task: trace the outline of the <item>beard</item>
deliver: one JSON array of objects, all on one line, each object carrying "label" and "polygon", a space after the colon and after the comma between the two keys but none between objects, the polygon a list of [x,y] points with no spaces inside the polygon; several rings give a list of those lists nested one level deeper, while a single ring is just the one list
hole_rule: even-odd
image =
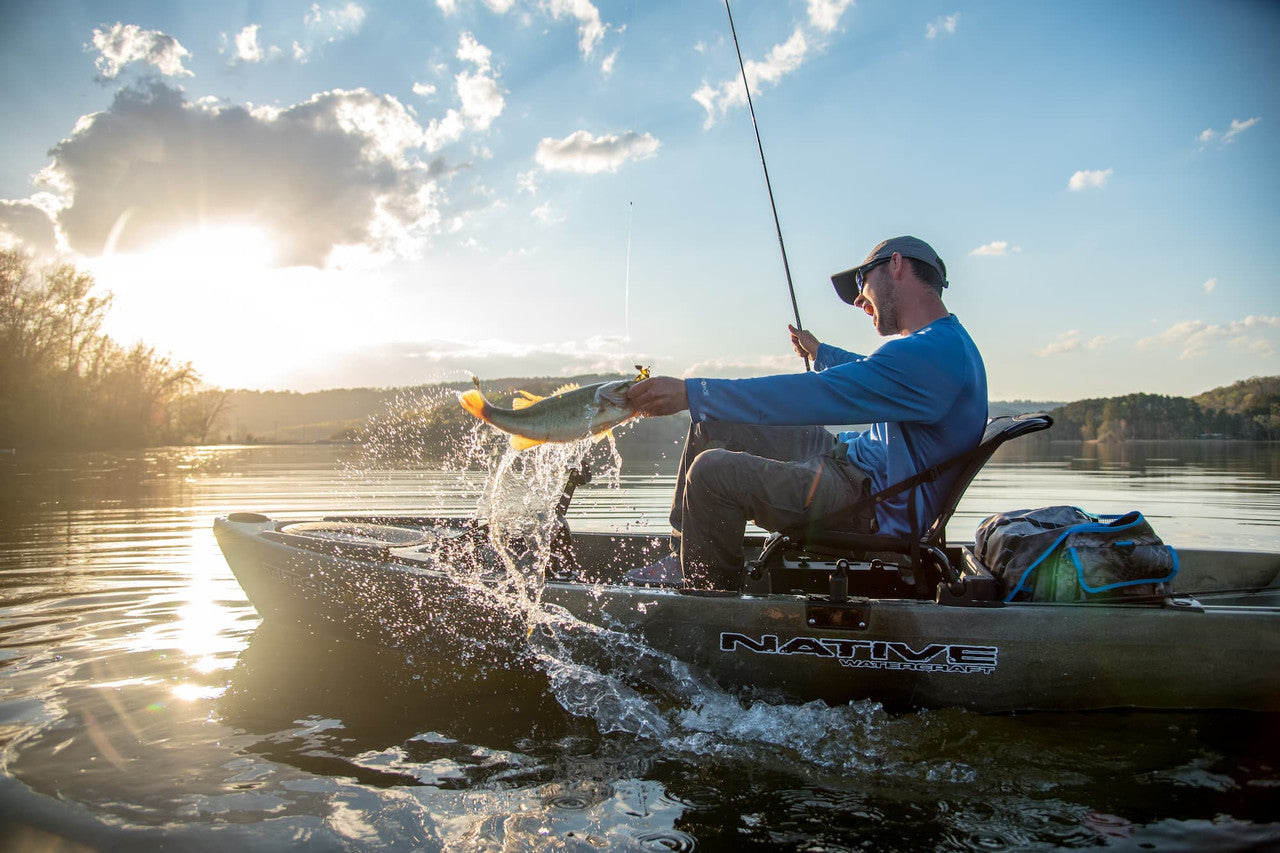
[{"label": "beard", "polygon": [[899,311],[899,303],[896,287],[890,286],[877,299],[873,306],[875,310],[873,317],[873,323],[878,334],[884,337],[895,335],[900,332]]}]

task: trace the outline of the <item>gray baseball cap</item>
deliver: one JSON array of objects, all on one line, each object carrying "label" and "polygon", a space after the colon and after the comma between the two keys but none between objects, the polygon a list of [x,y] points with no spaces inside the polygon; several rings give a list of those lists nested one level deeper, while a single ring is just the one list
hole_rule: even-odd
[{"label": "gray baseball cap", "polygon": [[944,288],[948,285],[945,264],[929,244],[918,238],[910,236],[901,236],[888,239],[877,245],[860,265],[830,276],[832,282],[841,300],[853,305],[860,292],[857,282],[858,274],[871,264],[890,258],[896,252],[904,257],[917,259],[928,264],[938,271],[942,279]]}]

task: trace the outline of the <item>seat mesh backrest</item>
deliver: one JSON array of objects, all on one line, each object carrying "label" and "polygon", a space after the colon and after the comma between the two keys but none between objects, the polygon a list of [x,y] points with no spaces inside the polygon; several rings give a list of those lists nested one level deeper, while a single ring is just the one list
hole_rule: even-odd
[{"label": "seat mesh backrest", "polygon": [[949,476],[951,481],[938,515],[925,530],[923,540],[933,543],[945,541],[945,528],[969,485],[999,447],[1008,440],[1048,428],[1054,423],[1049,415],[1042,413],[996,417],[988,423],[974,456],[943,477]]}]

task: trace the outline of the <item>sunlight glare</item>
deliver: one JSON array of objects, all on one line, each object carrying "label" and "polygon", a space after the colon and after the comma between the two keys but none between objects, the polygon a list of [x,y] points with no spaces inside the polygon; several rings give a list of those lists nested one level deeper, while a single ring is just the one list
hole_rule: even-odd
[{"label": "sunlight glare", "polygon": [[341,352],[357,348],[363,342],[432,335],[427,319],[437,312],[407,309],[402,292],[394,302],[387,279],[377,271],[279,265],[279,249],[270,230],[244,222],[197,225],[155,242],[144,252],[105,254],[87,264],[101,286],[114,297],[104,331],[120,342],[141,341],[182,361],[190,361],[207,383],[229,387],[276,388],[289,376],[320,374],[328,382],[327,373]]},{"label": "sunlight glare", "polygon": [[226,223],[217,225],[204,224],[186,230],[156,244],[143,255],[147,265],[172,272],[178,270],[201,279],[225,279],[230,276],[259,275],[271,268],[275,259],[275,252],[267,232],[259,226],[240,223]]},{"label": "sunlight glare", "polygon": [[216,699],[226,691],[226,686],[213,686],[190,683],[183,683],[174,687],[170,692],[173,697],[184,702],[193,702],[208,699]]}]

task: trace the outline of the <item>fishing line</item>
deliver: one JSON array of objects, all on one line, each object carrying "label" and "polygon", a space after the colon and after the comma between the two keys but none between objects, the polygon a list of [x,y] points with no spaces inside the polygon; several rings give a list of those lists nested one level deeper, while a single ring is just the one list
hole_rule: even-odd
[{"label": "fishing line", "polygon": [[625,283],[624,300],[624,341],[630,343],[629,322],[630,267],[632,230],[632,223],[634,208],[634,203],[629,201],[628,233],[627,237]]},{"label": "fishing line", "polygon": [[[757,122],[755,114],[744,64],[728,0],[724,1],[741,73],[753,127],[764,174],[768,194],[783,261],[786,278],[797,329],[803,329],[798,310],[797,302],[777,211]],[[806,371],[811,370],[809,356],[803,355]]]}]

